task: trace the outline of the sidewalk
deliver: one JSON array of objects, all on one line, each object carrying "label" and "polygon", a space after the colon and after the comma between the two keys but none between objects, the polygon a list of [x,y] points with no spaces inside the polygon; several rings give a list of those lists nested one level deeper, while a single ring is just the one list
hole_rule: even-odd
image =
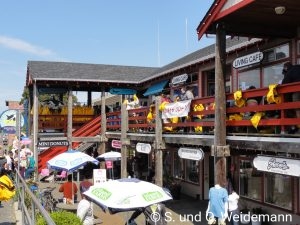
[{"label": "sidewalk", "polygon": [[0,224],[3,225],[12,225],[16,224],[15,210],[14,205],[14,201],[12,198],[11,200],[6,202],[4,201],[2,201],[0,208]]},{"label": "sidewalk", "polygon": [[[168,225],[202,225],[207,224],[205,217],[205,213],[207,206],[207,201],[201,200],[197,200],[187,196],[183,195],[180,200],[172,200],[165,203],[167,210],[166,217],[168,221]],[[94,203],[94,214],[95,218],[100,218],[102,221],[101,225],[124,225],[127,217],[128,218],[131,216],[132,212],[125,212],[113,214],[113,215],[108,212],[103,212],[101,208]],[[20,212],[14,206],[13,201],[5,203],[4,207],[0,209],[0,225],[10,225],[14,224],[21,225],[21,221]],[[48,187],[55,187],[55,189],[52,193],[55,199],[62,198],[62,193],[58,192],[59,187],[61,183],[54,183],[40,182],[39,187],[40,189]],[[142,213],[136,220],[137,225],[145,225],[145,218]],[[78,194],[79,198],[80,201],[80,194]]]}]

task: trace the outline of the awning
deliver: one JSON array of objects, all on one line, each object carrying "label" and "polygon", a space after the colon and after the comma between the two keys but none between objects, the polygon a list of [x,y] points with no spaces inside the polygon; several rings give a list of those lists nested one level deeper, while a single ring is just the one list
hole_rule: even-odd
[{"label": "awning", "polygon": [[115,95],[132,95],[136,94],[137,91],[132,89],[120,88],[112,88],[108,91],[112,94]]},{"label": "awning", "polygon": [[147,96],[152,95],[157,93],[162,92],[162,91],[167,83],[170,81],[166,80],[161,82],[160,82],[153,85],[149,87],[145,93],[142,95]]}]

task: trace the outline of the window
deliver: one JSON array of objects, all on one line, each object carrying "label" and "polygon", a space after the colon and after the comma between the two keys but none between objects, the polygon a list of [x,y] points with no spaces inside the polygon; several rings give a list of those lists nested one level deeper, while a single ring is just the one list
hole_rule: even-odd
[{"label": "window", "polygon": [[260,88],[260,71],[259,69],[256,69],[252,70],[241,72],[238,75],[238,85],[239,89],[245,90],[249,88],[251,86],[255,86],[256,88]]},{"label": "window", "polygon": [[178,151],[174,152],[174,166],[173,177],[181,179],[182,179],[186,178],[184,176],[184,160],[179,157],[177,152]]},{"label": "window", "polygon": [[289,48],[289,44],[285,44],[271,49],[269,49],[263,52],[264,54],[264,58],[263,62],[271,62],[282,59],[287,58],[290,56]]},{"label": "window", "polygon": [[267,87],[271,84],[276,84],[280,83],[283,78],[282,72],[283,64],[285,63],[279,63],[281,64],[277,64],[267,67],[263,68],[263,87]]},{"label": "window", "polygon": [[248,159],[244,159],[246,160],[240,160],[240,195],[246,197],[257,200],[261,200],[262,192],[262,173],[256,170],[252,165],[252,160]]},{"label": "window", "polygon": [[194,183],[199,183],[199,161],[191,160],[185,160],[186,162],[186,180]]},{"label": "window", "polygon": [[284,208],[292,210],[292,185],[291,178],[292,177],[279,174],[275,174],[267,173],[265,175],[265,202],[268,203]]}]

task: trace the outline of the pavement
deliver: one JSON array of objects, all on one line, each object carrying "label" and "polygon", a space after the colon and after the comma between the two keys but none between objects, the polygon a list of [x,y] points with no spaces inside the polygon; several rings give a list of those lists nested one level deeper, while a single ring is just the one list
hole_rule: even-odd
[{"label": "pavement", "polygon": [[[203,200],[197,200],[188,196],[182,195],[180,200],[172,200],[165,203],[167,209],[166,216],[169,225],[202,225],[207,224],[205,217],[205,213],[207,206],[207,201]],[[19,209],[18,211],[17,203],[12,200],[7,202],[3,202],[3,207],[0,207],[0,225],[13,225],[11,224],[21,225],[21,214]],[[101,220],[102,222],[97,224],[106,225],[123,225],[126,223],[126,219],[130,217],[133,212],[132,211],[113,214],[108,213],[110,212],[105,212],[98,206],[94,203],[94,213],[95,219]],[[40,182],[39,187],[40,189],[48,187],[55,187],[52,193],[54,198],[58,199],[62,197],[62,193],[58,192],[59,187],[61,183],[59,182]],[[145,218],[142,213],[136,220],[137,225],[145,225]],[[80,201],[80,195],[78,195],[79,199]]]}]

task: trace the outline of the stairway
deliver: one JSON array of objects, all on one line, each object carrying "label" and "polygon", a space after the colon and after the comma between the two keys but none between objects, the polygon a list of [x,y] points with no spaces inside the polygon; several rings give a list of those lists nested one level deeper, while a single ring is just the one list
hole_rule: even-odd
[{"label": "stairway", "polygon": [[[101,116],[99,116],[88,122],[78,129],[74,131],[73,130],[72,136],[75,137],[93,137],[100,134],[101,122]],[[60,146],[56,147],[51,147],[48,149],[40,153],[38,157],[38,170],[39,174],[40,172],[43,168],[47,168],[47,161],[54,157],[55,156],[68,150],[68,147],[64,146]],[[81,143],[79,142],[73,142],[71,148],[76,150]]]}]

